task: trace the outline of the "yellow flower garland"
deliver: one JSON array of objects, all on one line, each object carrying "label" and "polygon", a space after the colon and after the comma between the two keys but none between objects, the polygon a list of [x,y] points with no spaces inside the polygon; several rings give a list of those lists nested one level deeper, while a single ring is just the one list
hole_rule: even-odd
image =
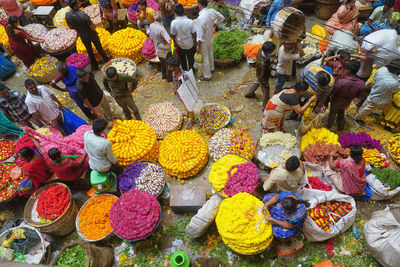
[{"label": "yellow flower garland", "polygon": [[[213,164],[209,174],[209,180],[213,187],[216,191],[220,191],[224,189],[225,185],[228,180],[228,172],[231,168],[232,166],[241,164],[247,162],[247,160],[236,155],[228,154],[223,157]],[[237,168],[231,172],[232,176],[237,170]]]},{"label": "yellow flower garland", "polygon": [[208,160],[208,149],[207,144],[201,135],[195,132],[187,130],[176,131],[167,135],[161,143],[160,147],[159,162],[167,173],[178,178],[187,178],[195,175],[204,167]]},{"label": "yellow flower garland", "polygon": [[59,10],[57,12],[54,16],[53,18],[53,22],[54,26],[59,27],[68,27],[65,17],[66,13],[72,10],[71,9],[68,5],[67,7],[62,8]]},{"label": "yellow flower garland", "polygon": [[4,45],[7,49],[8,50],[10,50],[10,46],[8,36],[5,29],[3,25],[0,25],[0,43]]},{"label": "yellow flower garland", "polygon": [[340,145],[338,141],[338,135],[330,131],[325,128],[317,129],[313,128],[310,130],[302,137],[300,145],[302,152],[307,147],[318,142],[329,144],[329,143],[334,144]]},{"label": "yellow flower garland", "polygon": [[[106,30],[102,28],[98,27],[97,26],[96,30],[103,48],[108,55],[110,54],[109,50],[109,46],[110,42],[109,41],[111,34]],[[86,48],[83,43],[80,37],[77,40],[76,44],[76,48],[78,53],[82,53],[86,55],[88,55]],[[96,60],[96,61],[100,62],[103,60],[100,54],[96,49],[94,45],[92,43],[92,47]]]},{"label": "yellow flower garland", "polygon": [[239,193],[222,201],[215,221],[219,232],[225,244],[233,250],[241,254],[249,255],[261,252],[269,246],[273,238],[272,227],[271,223],[266,220],[265,216],[262,212],[263,202],[248,193]]},{"label": "yellow flower garland", "polygon": [[159,146],[155,133],[149,125],[141,121],[135,120],[127,120],[123,121],[115,119],[113,127],[106,138],[112,143],[112,150],[120,165],[126,166],[135,161],[147,160],[156,161],[158,157]]},{"label": "yellow flower garland", "polygon": [[116,32],[111,35],[110,40],[110,44],[109,48],[113,58],[129,58],[136,63],[140,63],[144,59],[141,52],[143,43],[147,38],[147,37],[142,31],[136,30],[132,28],[126,28]]}]

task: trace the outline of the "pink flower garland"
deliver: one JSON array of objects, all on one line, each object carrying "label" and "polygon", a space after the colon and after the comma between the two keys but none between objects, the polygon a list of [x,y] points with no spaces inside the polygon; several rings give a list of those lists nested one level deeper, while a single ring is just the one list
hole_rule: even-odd
[{"label": "pink flower garland", "polygon": [[87,67],[90,63],[90,58],[86,55],[82,53],[75,53],[73,54],[67,58],[67,66],[71,66],[70,65],[77,67],[75,68],[83,68]]},{"label": "pink flower garland", "polygon": [[[252,194],[256,188],[258,183],[258,168],[253,162],[249,161],[239,165],[232,166],[228,173],[229,178],[225,186],[224,192],[230,197],[238,193],[245,192]],[[237,168],[237,171],[231,176],[231,171]]]}]

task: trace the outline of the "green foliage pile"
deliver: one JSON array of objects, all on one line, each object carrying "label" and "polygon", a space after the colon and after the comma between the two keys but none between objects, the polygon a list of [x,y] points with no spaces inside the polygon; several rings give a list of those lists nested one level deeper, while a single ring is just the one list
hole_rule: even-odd
[{"label": "green foliage pile", "polygon": [[247,40],[248,36],[244,31],[236,30],[232,32],[230,31],[219,31],[215,36],[213,42],[213,50],[214,58],[222,60],[231,60],[240,61],[241,58],[244,51],[243,43]]},{"label": "green foliage pile", "polygon": [[400,185],[400,174],[399,172],[395,170],[391,170],[387,168],[383,169],[375,168],[372,170],[372,174],[374,174],[378,180],[387,185],[392,189],[394,189]]}]

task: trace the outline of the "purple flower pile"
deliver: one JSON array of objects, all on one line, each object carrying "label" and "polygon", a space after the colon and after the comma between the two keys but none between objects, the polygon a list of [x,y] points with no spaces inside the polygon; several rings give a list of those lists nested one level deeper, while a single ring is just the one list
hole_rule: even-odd
[{"label": "purple flower pile", "polygon": [[[258,167],[252,162],[251,161],[238,165],[232,166],[228,173],[229,178],[225,186],[224,192],[230,197],[238,193],[245,192],[252,194],[256,188],[258,183]],[[238,169],[233,175],[231,174],[234,169]]]},{"label": "purple flower pile", "polygon": [[349,148],[354,145],[360,146],[364,148],[370,149],[374,149],[375,147],[380,153],[382,149],[380,142],[380,140],[374,139],[368,134],[364,132],[361,133],[345,133],[341,135],[340,134],[339,140],[338,140],[342,147],[343,148]]},{"label": "purple flower pile", "polygon": [[160,216],[160,206],[156,198],[150,194],[143,191],[133,189],[125,193],[111,206],[110,217],[111,226],[115,234],[122,238],[129,240],[139,240],[144,238],[150,234],[157,226]]},{"label": "purple flower pile", "polygon": [[123,193],[127,192],[132,189],[135,189],[136,187],[135,179],[139,176],[141,172],[147,165],[146,163],[142,163],[142,162],[137,161],[130,164],[125,168],[123,173],[118,176],[119,186],[121,192]]}]

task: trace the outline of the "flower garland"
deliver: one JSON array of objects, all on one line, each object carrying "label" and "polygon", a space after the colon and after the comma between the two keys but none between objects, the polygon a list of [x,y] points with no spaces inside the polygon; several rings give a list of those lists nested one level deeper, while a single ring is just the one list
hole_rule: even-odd
[{"label": "flower garland", "polygon": [[344,149],[340,146],[339,145],[320,143],[318,142],[305,148],[303,152],[303,156],[306,161],[321,165],[324,165],[326,161],[329,161],[330,156],[332,152],[337,154],[342,158],[347,158],[349,155],[349,151]]},{"label": "flower garland", "polygon": [[[6,200],[16,193],[20,184],[24,179],[21,168],[16,164],[14,163],[0,163],[0,201],[2,201]],[[21,175],[17,175],[12,178],[12,172],[19,172],[20,174]]]},{"label": "flower garland", "polygon": [[362,133],[345,133],[341,134],[338,140],[342,147],[345,148],[349,148],[352,146],[360,146],[368,149],[372,149],[374,148],[378,150],[380,153],[382,150],[382,146],[381,148],[380,140],[374,139],[368,134],[364,132],[360,132]]},{"label": "flower garland", "polygon": [[110,215],[111,226],[114,232],[120,237],[129,240],[139,240],[149,235],[156,228],[160,218],[161,209],[160,205],[155,197],[148,193],[140,190],[133,189],[124,194],[116,201],[114,203],[111,208]]},{"label": "flower garland", "polygon": [[230,149],[228,153],[238,155],[245,158],[251,160],[255,152],[255,144],[253,139],[246,129],[236,129],[235,127],[233,135],[231,137],[231,145]]},{"label": "flower garland", "polygon": [[116,32],[112,34],[109,40],[110,44],[109,48],[113,58],[128,58],[132,60],[136,63],[139,63],[143,61],[143,56],[141,53],[143,42],[148,38],[142,31],[136,30],[132,28],[126,28]]},{"label": "flower garland", "polygon": [[[236,194],[242,192],[246,192],[252,194],[255,190],[258,184],[258,168],[253,162],[249,161],[239,165],[232,166],[228,173],[229,178],[225,186],[224,192],[227,196],[231,197]],[[236,172],[233,173],[231,172],[236,169]]]},{"label": "flower garland", "polygon": [[90,63],[90,59],[86,54],[80,53],[74,53],[68,57],[67,60],[67,66],[71,66],[70,65],[77,67],[75,68],[83,68],[87,67]]},{"label": "flower garland", "polygon": [[107,67],[112,67],[116,68],[117,72],[120,73],[130,76],[134,76],[136,72],[136,64],[132,61],[130,59],[126,59],[120,58],[121,59],[111,61],[111,65],[110,63]]},{"label": "flower garland", "polygon": [[158,139],[162,139],[171,132],[179,129],[181,126],[183,118],[181,111],[172,104],[166,103],[160,103],[151,106],[145,113],[143,117],[143,121],[150,125],[150,127],[154,130],[156,134]]},{"label": "flower garland", "polygon": [[269,133],[265,133],[261,136],[259,144],[264,148],[268,146],[278,145],[282,145],[286,146],[287,149],[291,149],[295,147],[297,143],[296,137],[291,134],[278,131],[277,132]]},{"label": "flower garland", "polygon": [[159,147],[155,132],[151,128],[149,125],[141,121],[135,120],[127,120],[123,121],[115,119],[113,127],[106,138],[112,143],[112,150],[120,165],[126,166],[135,161],[148,160],[153,161],[157,161]]},{"label": "flower garland", "polygon": [[168,134],[162,142],[160,148],[159,162],[168,174],[180,178],[187,178],[195,175],[204,167],[208,160],[208,151],[207,144],[201,135],[195,132],[187,130],[177,131]]},{"label": "flower garland", "polygon": [[40,78],[46,76],[52,72],[56,67],[57,62],[59,61],[55,58],[50,56],[45,56],[38,59],[36,59],[34,63],[28,68],[27,73],[30,77],[35,78]]},{"label": "flower garland", "polygon": [[216,191],[221,191],[225,186],[229,178],[229,174],[234,175],[237,170],[238,169],[231,170],[232,167],[247,162],[247,160],[243,158],[236,155],[229,154],[216,161],[212,166],[208,178],[213,187]]},{"label": "flower garland", "polygon": [[67,12],[71,11],[71,9],[68,5],[67,7],[62,8],[57,11],[53,18],[53,22],[54,26],[59,27],[68,27],[68,25],[66,21],[65,16]]},{"label": "flower garland", "polygon": [[63,214],[67,208],[71,200],[71,197],[65,186],[59,185],[52,185],[45,190],[40,193],[37,198],[37,203],[36,210],[38,214],[39,219],[47,222],[55,220]]},{"label": "flower garland", "polygon": [[178,0],[178,3],[184,5],[182,6],[186,6],[188,7],[194,5],[198,3],[198,0]]},{"label": "flower garland", "polygon": [[56,2],[58,1],[56,0],[30,0],[31,3],[36,6],[48,6],[55,3]]},{"label": "flower garland", "polygon": [[223,200],[220,206],[216,219],[216,225],[224,243],[233,250],[238,253],[248,255],[258,253],[266,249],[270,244],[273,238],[271,223],[266,220],[265,216],[262,212],[263,203],[255,197],[247,193],[238,193],[232,197]]},{"label": "flower garland", "polygon": [[398,162],[400,159],[400,135],[398,134],[394,135],[388,140],[388,147],[389,151],[395,160],[396,159]]},{"label": "flower garland", "polygon": [[24,31],[30,36],[34,38],[41,39],[43,39],[46,34],[48,31],[48,30],[44,25],[36,23],[32,24],[29,24],[23,27]]},{"label": "flower garland", "polygon": [[315,129],[317,128],[313,128],[310,130],[302,137],[300,145],[302,152],[308,146],[314,144],[318,142],[322,143],[331,144],[335,144],[340,145],[338,141],[338,135],[332,132],[325,128]]},{"label": "flower garland", "polygon": [[90,18],[93,23],[93,24],[98,25],[102,23],[102,18],[100,14],[100,6],[96,3],[97,4],[93,4],[86,7],[82,8],[82,11],[86,13]]},{"label": "flower garland", "polygon": [[205,128],[211,128],[215,129],[220,128],[226,126],[230,119],[230,114],[229,110],[226,106],[220,105],[208,105],[204,107],[200,110],[199,118],[200,122],[200,124]]},{"label": "flower garland", "polygon": [[[98,27],[97,26],[96,30],[103,48],[106,53],[109,54],[109,47],[110,43],[109,41],[111,34],[106,30],[102,28]],[[83,43],[80,37],[78,37],[76,44],[76,49],[78,53],[82,53],[83,54],[88,55],[86,48]],[[94,54],[97,62],[98,60],[99,62],[103,60],[100,54],[95,47],[93,43],[91,43]]]},{"label": "flower garland", "polygon": [[16,147],[15,143],[11,140],[0,140],[0,161],[2,161],[6,160],[11,157],[14,153]]},{"label": "flower garland", "polygon": [[0,43],[8,49],[6,50],[10,50],[10,46],[8,36],[6,32],[5,27],[2,25],[0,25]]},{"label": "flower garland", "polygon": [[365,160],[366,164],[369,164],[375,167],[385,167],[389,166],[389,162],[387,162],[387,159],[376,149],[369,149],[363,148],[363,157]]},{"label": "flower garland", "polygon": [[83,235],[87,238],[91,240],[97,240],[107,235],[112,231],[109,217],[111,208],[113,204],[117,199],[117,197],[108,195],[100,195],[92,198],[83,206],[80,212],[79,219],[79,226]]},{"label": "flower garland", "polygon": [[308,215],[315,223],[319,227],[326,232],[330,232],[330,231],[334,224],[338,222],[339,220],[350,212],[351,212],[352,208],[351,204],[347,202],[332,201],[326,201],[328,202],[318,204],[313,208],[307,211]]},{"label": "flower garland", "polygon": [[230,150],[231,142],[231,138],[235,132],[231,129],[227,128],[223,128],[218,131],[209,139],[208,144],[210,156],[216,161],[223,157],[223,156],[227,155]]},{"label": "flower garland", "polygon": [[44,41],[41,45],[44,50],[49,53],[59,53],[64,51],[72,47],[75,43],[77,39],[77,32],[66,27],[61,27],[50,30],[44,36]]}]

